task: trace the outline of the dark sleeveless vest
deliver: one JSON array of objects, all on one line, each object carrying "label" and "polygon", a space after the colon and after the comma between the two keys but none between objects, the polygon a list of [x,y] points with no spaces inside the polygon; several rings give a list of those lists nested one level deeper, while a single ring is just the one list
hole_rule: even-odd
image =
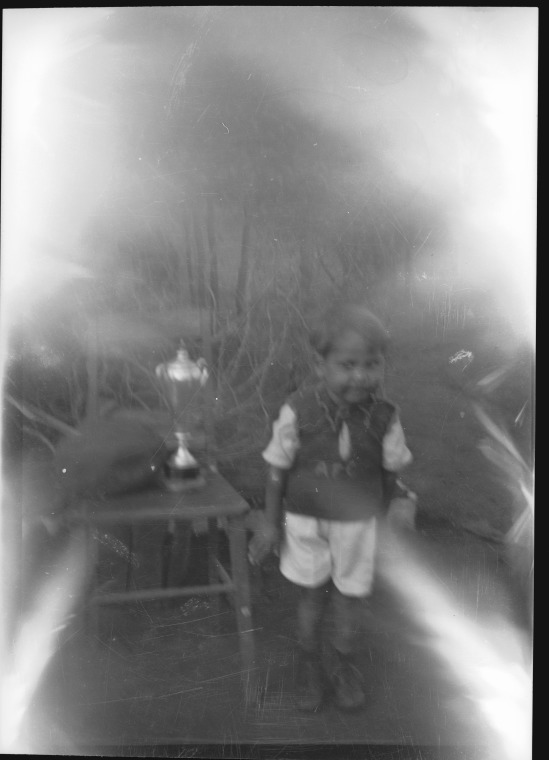
[{"label": "dark sleeveless vest", "polygon": [[[389,425],[396,412],[396,407],[388,401],[373,399],[367,403],[350,407],[343,412],[323,387],[310,387],[296,392],[287,402],[296,414],[300,445],[295,462],[289,474],[285,508],[289,512],[330,520],[351,521],[367,519],[383,511],[383,487],[382,442]],[[345,462],[339,452],[339,437],[344,422],[347,426],[350,435],[351,457]]]}]

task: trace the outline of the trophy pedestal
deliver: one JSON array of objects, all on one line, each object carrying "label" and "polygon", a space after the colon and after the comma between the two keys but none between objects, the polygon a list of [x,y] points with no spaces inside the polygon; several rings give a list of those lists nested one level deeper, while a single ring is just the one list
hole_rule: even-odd
[{"label": "trophy pedestal", "polygon": [[185,446],[185,438],[184,434],[176,433],[180,444],[178,449],[164,465],[162,476],[162,482],[170,491],[183,491],[203,486],[205,482],[200,466]]},{"label": "trophy pedestal", "polygon": [[169,490],[175,492],[191,490],[201,487],[206,483],[199,466],[186,468],[178,468],[166,463],[161,478],[162,484]]}]

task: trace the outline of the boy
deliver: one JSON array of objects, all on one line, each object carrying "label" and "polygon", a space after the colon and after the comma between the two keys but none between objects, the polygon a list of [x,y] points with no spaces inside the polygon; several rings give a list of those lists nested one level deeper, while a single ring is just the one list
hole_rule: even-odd
[{"label": "boy", "polygon": [[332,666],[329,675],[337,707],[344,709],[359,709],[365,701],[360,675],[353,662],[364,598],[371,594],[376,542],[376,518],[390,501],[396,480],[396,472],[412,461],[395,406],[382,398],[381,390],[389,338],[379,320],[367,308],[344,307],[328,315],[322,328],[310,336],[316,355],[317,385],[298,390],[285,402],[273,427],[272,439],[262,455],[269,466],[263,518],[250,543],[250,561],[257,563],[278,546],[283,533],[280,549],[280,570],[287,579],[298,587],[297,627],[299,651],[296,691],[299,709],[317,711],[325,696],[325,681],[321,663],[322,627],[327,598],[331,598],[335,628],[331,643]]}]

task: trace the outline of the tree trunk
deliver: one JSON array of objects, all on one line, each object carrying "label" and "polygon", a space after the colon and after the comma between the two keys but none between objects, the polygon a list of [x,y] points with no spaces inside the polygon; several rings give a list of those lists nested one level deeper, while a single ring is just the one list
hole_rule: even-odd
[{"label": "tree trunk", "polygon": [[[188,285],[188,289],[191,305],[196,307],[197,303],[197,298],[194,269],[192,259],[192,252],[193,248],[190,229],[192,225],[190,223],[184,225],[185,235],[185,239],[184,243]],[[183,291],[183,284],[184,280],[183,276],[183,261],[181,256],[180,262],[181,288],[181,294]]]},{"label": "tree trunk", "polygon": [[99,366],[97,328],[92,318],[88,326],[86,366],[87,384],[86,417],[93,420],[97,418],[99,414],[99,386],[98,382]]},{"label": "tree trunk", "polygon": [[245,214],[242,236],[240,263],[237,278],[235,298],[236,311],[238,316],[242,315],[246,306],[248,283],[250,263],[249,248],[251,225],[248,215]]},{"label": "tree trunk", "polygon": [[219,285],[218,262],[217,248],[215,234],[214,199],[212,195],[207,195],[207,225],[206,223],[208,241],[209,255],[209,280],[211,307],[212,323],[214,330],[217,326],[217,315],[219,300]]},{"label": "tree trunk", "polygon": [[300,305],[302,306],[307,303],[311,292],[313,275],[311,244],[306,240],[302,240],[299,246],[299,285],[298,296]]},{"label": "tree trunk", "polygon": [[203,309],[206,305],[205,290],[205,279],[204,268],[205,256],[201,225],[198,217],[198,213],[195,211],[193,218],[193,227],[196,250],[197,296],[198,306]]},{"label": "tree trunk", "polygon": [[412,300],[413,265],[414,250],[411,244],[406,243],[404,251],[404,284],[405,292],[409,300]]}]

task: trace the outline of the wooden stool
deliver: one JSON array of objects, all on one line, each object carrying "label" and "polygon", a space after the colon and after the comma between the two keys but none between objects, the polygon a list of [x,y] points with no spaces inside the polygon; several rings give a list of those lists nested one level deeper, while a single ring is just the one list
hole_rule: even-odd
[{"label": "wooden stool", "polygon": [[[162,569],[159,587],[130,590],[131,568],[131,554],[128,560],[128,566],[125,591],[101,593],[94,589],[89,600],[90,610],[96,623],[97,606],[139,601],[161,600],[200,595],[227,595],[235,610],[243,674],[248,680],[255,656],[250,597],[245,519],[250,507],[218,472],[213,469],[205,472],[205,484],[196,490],[173,492],[159,488],[107,499],[88,498],[80,502],[77,509],[71,511],[68,521],[86,526],[88,560],[92,569],[97,567],[97,543],[92,532],[100,526],[129,525],[131,529],[139,524],[166,521],[166,535],[174,537],[177,523],[191,524],[196,521],[207,521],[209,583],[205,585],[166,587],[164,565]],[[229,539],[230,571],[224,567],[218,556],[219,536],[220,527],[226,532]],[[171,549],[169,540],[160,549],[160,555]]]}]

